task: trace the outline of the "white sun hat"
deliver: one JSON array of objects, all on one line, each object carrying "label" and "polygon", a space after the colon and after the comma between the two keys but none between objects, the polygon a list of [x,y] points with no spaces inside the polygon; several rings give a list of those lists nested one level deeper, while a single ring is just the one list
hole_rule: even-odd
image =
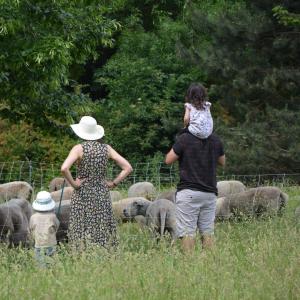
[{"label": "white sun hat", "polygon": [[97,121],[92,117],[88,116],[83,116],[78,124],[72,124],[71,127],[75,133],[76,135],[85,140],[97,140],[103,137],[104,135],[104,129],[101,125],[97,125]]},{"label": "white sun hat", "polygon": [[56,204],[54,200],[52,198],[50,193],[46,191],[42,191],[37,194],[36,199],[32,204],[32,208],[37,211],[50,211],[54,209]]}]

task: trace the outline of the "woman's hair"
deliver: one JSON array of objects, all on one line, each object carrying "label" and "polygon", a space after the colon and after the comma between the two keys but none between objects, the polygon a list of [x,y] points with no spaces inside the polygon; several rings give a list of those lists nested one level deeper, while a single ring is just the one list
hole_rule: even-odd
[{"label": "woman's hair", "polygon": [[204,105],[205,103],[208,99],[207,92],[206,88],[202,85],[198,83],[192,83],[189,87],[186,94],[185,100],[193,105],[197,110],[201,110],[204,109]]}]

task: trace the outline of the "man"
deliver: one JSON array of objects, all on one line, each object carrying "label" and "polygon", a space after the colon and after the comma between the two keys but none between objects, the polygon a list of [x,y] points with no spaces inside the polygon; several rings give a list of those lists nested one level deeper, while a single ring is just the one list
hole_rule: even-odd
[{"label": "man", "polygon": [[225,166],[225,157],[222,143],[216,134],[212,134],[206,139],[199,139],[188,132],[179,136],[176,142],[166,156],[165,163],[171,164],[179,159],[180,180],[177,186],[176,201],[176,211],[177,233],[181,240],[182,246],[184,252],[193,252],[195,245],[195,239],[196,229],[199,228],[203,248],[211,248],[213,244],[214,224],[217,194],[216,179],[216,173],[217,165]]}]

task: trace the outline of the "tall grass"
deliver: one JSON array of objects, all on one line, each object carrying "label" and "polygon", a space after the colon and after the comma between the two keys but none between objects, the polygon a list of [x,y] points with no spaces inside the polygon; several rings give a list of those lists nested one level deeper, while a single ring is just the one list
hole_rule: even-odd
[{"label": "tall grass", "polygon": [[98,248],[88,249],[81,253],[74,253],[66,246],[60,249],[49,269],[41,269],[36,266],[31,250],[0,248],[0,282],[1,288],[0,299],[300,299],[300,226],[294,218],[294,208],[300,204],[300,188],[289,188],[290,200],[284,216],[271,219],[216,223],[216,247],[211,251],[203,252],[198,245],[194,255],[186,256],[181,253],[179,244],[171,247],[167,238],[159,243],[152,239],[148,232],[139,228],[136,224],[124,224],[119,227],[120,245],[117,251],[112,253]]}]

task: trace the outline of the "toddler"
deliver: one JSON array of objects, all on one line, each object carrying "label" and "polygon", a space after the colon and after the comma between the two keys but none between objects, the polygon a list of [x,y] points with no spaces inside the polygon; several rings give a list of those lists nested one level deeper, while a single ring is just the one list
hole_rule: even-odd
[{"label": "toddler", "polygon": [[57,244],[56,235],[59,225],[59,221],[56,216],[54,211],[55,207],[55,203],[51,196],[50,192],[42,191],[37,194],[36,200],[33,202],[32,207],[36,212],[31,216],[30,221],[30,230],[35,242],[35,258],[43,268],[47,266],[47,260],[46,258],[51,256],[55,253]]},{"label": "toddler", "polygon": [[213,130],[213,121],[210,110],[211,103],[207,101],[207,92],[203,85],[196,83],[190,85],[187,91],[185,100],[186,100],[185,106],[184,125],[188,130],[192,134],[197,137],[201,139],[205,139],[210,136]]}]

